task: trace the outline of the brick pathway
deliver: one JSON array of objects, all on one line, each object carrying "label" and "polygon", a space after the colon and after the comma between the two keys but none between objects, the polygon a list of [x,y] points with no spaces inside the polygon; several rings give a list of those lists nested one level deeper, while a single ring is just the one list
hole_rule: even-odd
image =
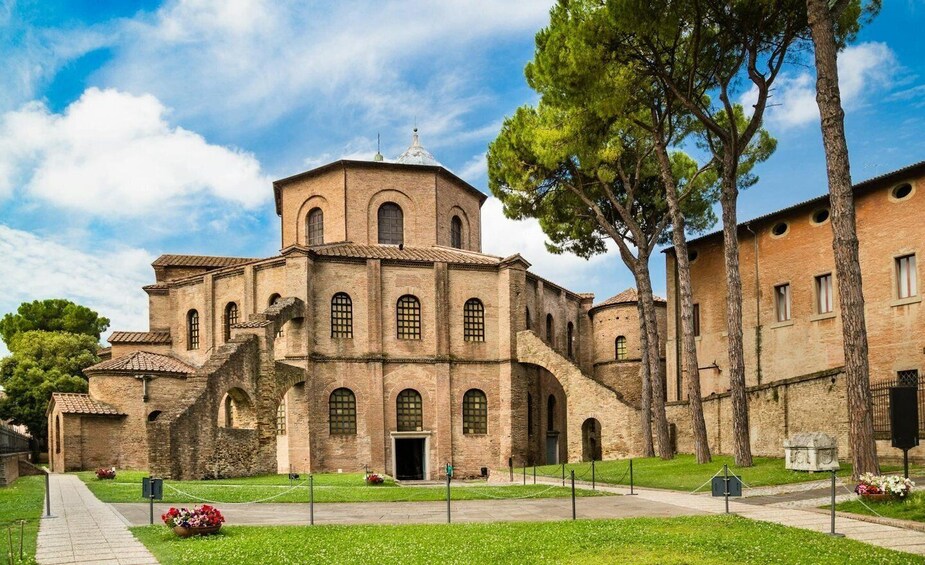
[{"label": "brick pathway", "polygon": [[146,565],[158,563],[149,551],[128,531],[125,521],[108,505],[98,500],[77,476],[72,475],[50,474],[52,517],[41,520],[37,543],[37,562],[42,565],[52,565],[78,563],[101,565]]}]

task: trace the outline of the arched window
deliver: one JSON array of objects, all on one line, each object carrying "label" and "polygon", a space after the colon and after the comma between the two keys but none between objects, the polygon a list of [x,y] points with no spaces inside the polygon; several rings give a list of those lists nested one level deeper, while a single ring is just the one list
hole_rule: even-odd
[{"label": "arched window", "polygon": [[478,389],[471,389],[465,393],[463,400],[463,434],[487,434],[487,417],[488,413],[486,397],[484,392]]},{"label": "arched window", "polygon": [[403,213],[401,208],[396,203],[388,202],[381,205],[378,211],[378,240],[379,244],[392,244],[397,245],[403,243]]},{"label": "arched window", "polygon": [[238,308],[236,302],[230,302],[225,306],[224,329],[223,333],[225,343],[231,339],[231,327],[238,323]]},{"label": "arched window", "polygon": [[281,295],[278,293],[274,293],[269,297],[268,302],[268,306],[273,306],[277,304],[281,299]]},{"label": "arched window", "polygon": [[61,436],[60,419],[60,415],[56,415],[55,422],[55,452],[60,454],[61,450]]},{"label": "arched window", "polygon": [[547,402],[547,431],[555,431],[555,421],[556,399],[554,395],[549,395]]},{"label": "arched window", "polygon": [[484,307],[482,302],[476,298],[472,298],[467,300],[464,306],[464,341],[484,342],[485,338]]},{"label": "arched window", "polygon": [[398,394],[396,401],[397,423],[397,431],[421,431],[423,427],[422,397],[415,389],[405,389]]},{"label": "arched window", "polygon": [[552,314],[547,314],[546,321],[546,337],[547,341],[550,345],[554,345],[554,323]]},{"label": "arched window", "polygon": [[148,422],[152,422],[156,421],[159,416],[161,415],[162,411],[158,410],[154,410],[148,414],[147,419]]},{"label": "arched window", "polygon": [[532,437],[534,432],[533,427],[533,406],[532,395],[528,393],[527,398],[527,418],[528,436]]},{"label": "arched window", "polygon": [[276,419],[276,435],[287,435],[287,408],[286,399],[284,395],[277,408]]},{"label": "arched window", "polygon": [[615,354],[616,360],[625,360],[627,357],[627,349],[626,338],[623,336],[618,336],[615,341]]},{"label": "arched window", "polygon": [[233,415],[234,409],[234,400],[230,394],[226,394],[225,399],[224,405],[225,419],[225,428],[234,428],[234,419]]},{"label": "arched window", "polygon": [[572,322],[568,322],[567,327],[567,353],[569,358],[573,357],[573,340],[574,326]]},{"label": "arched window", "polygon": [[410,295],[404,295],[398,299],[396,310],[397,334],[398,339],[421,339],[421,314],[420,303],[417,297]]},{"label": "arched window", "polygon": [[462,223],[461,219],[457,216],[453,216],[451,223],[451,245],[453,248],[462,249]]},{"label": "arched window", "polygon": [[321,245],[324,243],[323,230],[323,211],[319,208],[313,208],[309,213],[307,219],[307,242],[309,246]]},{"label": "arched window", "polygon": [[187,317],[187,342],[188,350],[195,350],[199,349],[200,334],[199,323],[199,313],[194,309],[188,312]]},{"label": "arched window", "polygon": [[332,297],[331,304],[331,338],[352,338],[352,323],[353,319],[352,306],[352,301],[349,295],[342,292],[338,292]]},{"label": "arched window", "polygon": [[532,325],[531,314],[529,309],[528,306],[525,310],[525,315],[526,329],[528,330],[532,329]]},{"label": "arched window", "polygon": [[331,393],[329,401],[329,430],[332,435],[356,435],[356,399],[354,394],[350,389],[344,388],[338,388]]}]

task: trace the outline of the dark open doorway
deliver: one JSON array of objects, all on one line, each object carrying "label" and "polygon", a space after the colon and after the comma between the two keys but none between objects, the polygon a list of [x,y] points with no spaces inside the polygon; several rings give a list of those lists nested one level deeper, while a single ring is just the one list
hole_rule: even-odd
[{"label": "dark open doorway", "polygon": [[401,480],[424,480],[424,462],[425,438],[403,438],[395,440],[396,479]]}]

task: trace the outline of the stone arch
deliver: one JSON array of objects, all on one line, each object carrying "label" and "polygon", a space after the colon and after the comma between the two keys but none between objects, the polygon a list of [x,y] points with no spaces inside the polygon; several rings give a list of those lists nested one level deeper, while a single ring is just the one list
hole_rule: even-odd
[{"label": "stone arch", "polygon": [[[304,201],[300,207],[296,216],[296,242],[301,245],[308,246],[307,227],[308,213],[314,208],[320,208],[325,219],[330,218],[329,211],[330,207],[327,199],[319,195],[313,195]],[[334,240],[329,238],[325,232],[325,242]]]},{"label": "stone arch", "polygon": [[[540,367],[560,384],[564,393],[565,433],[568,447],[567,451],[569,460],[580,460],[583,453],[581,424],[589,418],[616,423],[600,432],[599,442],[603,459],[639,455],[642,450],[641,440],[638,436],[639,409],[625,400],[618,392],[600,383],[582,372],[580,368],[545,342],[531,330],[517,332],[517,362]],[[542,418],[542,424],[545,428],[546,419]],[[540,401],[545,403],[545,397]]]},{"label": "stone arch", "polygon": [[594,461],[601,460],[601,447],[600,442],[601,426],[597,419],[593,418],[587,418],[582,425],[582,461]]},{"label": "stone arch", "polygon": [[250,397],[246,391],[239,387],[232,387],[223,395],[218,408],[217,421],[219,427],[242,429],[255,429],[257,425],[257,416],[256,411]]},{"label": "stone arch", "polygon": [[380,206],[388,202],[396,203],[402,210],[403,218],[403,239],[404,245],[420,245],[416,238],[421,220],[419,216],[416,204],[413,198],[403,191],[396,189],[383,189],[373,194],[367,205],[367,244],[378,245],[378,213]]}]

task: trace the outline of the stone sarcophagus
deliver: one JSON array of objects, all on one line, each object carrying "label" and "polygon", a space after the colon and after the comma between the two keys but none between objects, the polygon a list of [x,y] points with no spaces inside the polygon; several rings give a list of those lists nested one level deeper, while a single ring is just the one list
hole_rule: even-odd
[{"label": "stone sarcophagus", "polygon": [[829,471],[839,469],[836,438],[822,432],[801,432],[793,435],[784,441],[785,457],[785,468],[791,470],[817,472],[815,471]]}]

